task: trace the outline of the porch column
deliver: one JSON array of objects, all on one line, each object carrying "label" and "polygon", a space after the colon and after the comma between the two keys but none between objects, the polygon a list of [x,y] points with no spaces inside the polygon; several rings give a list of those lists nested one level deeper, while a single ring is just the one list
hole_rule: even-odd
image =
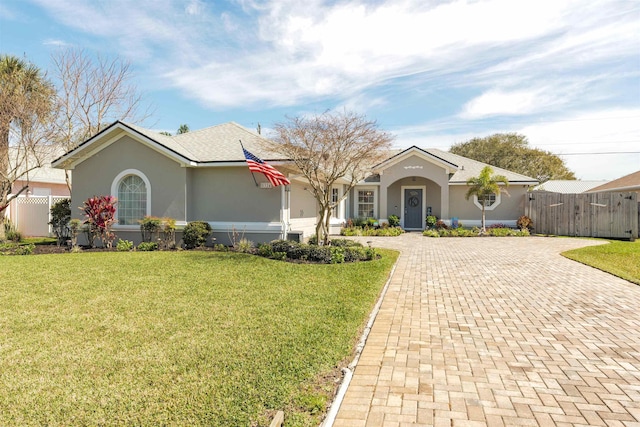
[{"label": "porch column", "polygon": [[441,201],[441,218],[444,219],[449,219],[449,187],[448,183],[445,184],[440,186]]},{"label": "porch column", "polygon": [[378,219],[387,219],[388,216],[387,211],[387,189],[388,187],[385,181],[381,178],[379,189],[379,204]]}]

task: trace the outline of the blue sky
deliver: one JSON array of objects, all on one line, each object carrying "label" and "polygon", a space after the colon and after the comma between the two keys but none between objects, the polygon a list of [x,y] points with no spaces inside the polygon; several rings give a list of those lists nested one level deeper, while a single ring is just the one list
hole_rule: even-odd
[{"label": "blue sky", "polygon": [[288,116],[297,116],[344,108],[362,113],[395,136],[396,147],[448,148],[455,143],[500,132],[518,132],[527,136],[531,145],[560,155],[581,180],[614,179],[640,169],[640,2],[636,0],[535,0],[437,1],[425,0],[379,1],[263,0],[212,1],[190,0],[0,0],[0,52],[25,57],[46,71],[51,68],[50,54],[63,47],[78,47],[103,55],[119,55],[132,63],[136,84],[155,113],[143,126],[174,132],[184,122],[193,130],[232,120],[254,130],[259,122],[265,131]]}]

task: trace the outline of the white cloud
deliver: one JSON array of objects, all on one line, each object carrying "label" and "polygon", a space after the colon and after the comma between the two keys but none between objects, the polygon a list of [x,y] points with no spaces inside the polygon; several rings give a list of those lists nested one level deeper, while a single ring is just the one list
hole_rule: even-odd
[{"label": "white cloud", "polygon": [[44,45],[49,46],[62,47],[71,46],[71,44],[64,41],[65,40],[51,39],[46,39],[43,43]]},{"label": "white cloud", "polygon": [[496,90],[488,91],[466,103],[460,116],[467,119],[474,119],[500,115],[522,115],[536,113],[547,109],[548,105],[557,101],[548,89],[535,89],[506,92],[508,91]]}]

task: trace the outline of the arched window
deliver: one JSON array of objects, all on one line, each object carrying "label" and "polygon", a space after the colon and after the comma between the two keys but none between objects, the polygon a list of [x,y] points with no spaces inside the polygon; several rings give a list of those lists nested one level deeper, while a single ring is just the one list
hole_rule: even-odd
[{"label": "arched window", "polygon": [[117,214],[118,225],[129,225],[138,226],[141,219],[145,216],[150,214],[150,187],[149,182],[145,175],[136,170],[127,170],[118,175],[112,185],[112,194],[115,194],[118,200],[117,206]]}]

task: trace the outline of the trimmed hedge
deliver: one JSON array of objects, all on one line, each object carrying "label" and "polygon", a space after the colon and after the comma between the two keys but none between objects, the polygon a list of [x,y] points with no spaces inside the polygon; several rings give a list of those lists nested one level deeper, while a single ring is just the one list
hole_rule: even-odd
[{"label": "trimmed hedge", "polygon": [[328,264],[371,260],[377,257],[375,249],[362,247],[362,244],[344,239],[336,239],[331,241],[331,246],[320,246],[307,244],[284,240],[276,240],[259,246],[256,253],[261,256],[273,259],[281,260],[286,259]]}]

